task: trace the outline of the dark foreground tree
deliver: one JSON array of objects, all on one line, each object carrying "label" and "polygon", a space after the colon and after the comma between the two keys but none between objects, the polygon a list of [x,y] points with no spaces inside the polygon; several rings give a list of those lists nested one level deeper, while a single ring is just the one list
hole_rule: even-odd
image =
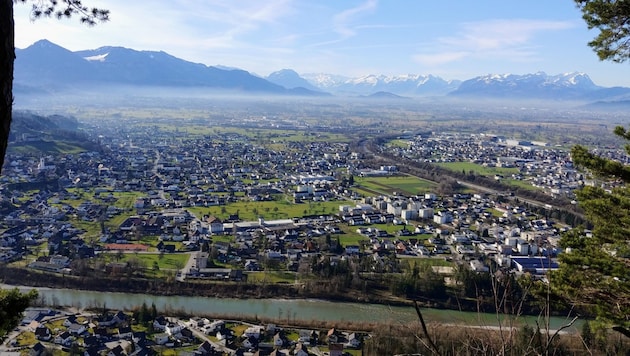
[{"label": "dark foreground tree", "polygon": [[576,4],[581,10],[583,14],[583,18],[590,29],[599,29],[599,34],[588,44],[597,54],[600,60],[611,60],[615,62],[625,62],[630,56],[630,0],[575,0]]},{"label": "dark foreground tree", "polygon": [[[596,316],[601,325],[608,326],[630,338],[630,166],[595,155],[585,147],[578,145],[571,150],[572,158],[575,164],[587,169],[596,177],[619,183],[617,188],[610,190],[587,186],[577,192],[578,200],[588,219],[594,226],[592,233],[574,231],[565,235],[560,241],[561,247],[566,248],[569,252],[560,255],[560,267],[558,272],[551,275],[552,284],[559,294],[564,296],[579,309],[584,310]],[[599,29],[600,33],[589,44],[595,51],[600,59],[621,63],[630,58],[630,0],[574,0],[583,14],[583,18],[590,29]],[[630,141],[630,134],[623,126],[617,126],[614,131],[615,135]],[[630,145],[626,144],[625,151],[630,156]]]},{"label": "dark foreground tree", "polygon": [[[566,296],[577,309],[596,315],[600,325],[610,327],[630,338],[630,186],[630,168],[620,163],[602,158],[590,152],[584,147],[578,145],[572,149],[572,158],[575,164],[587,169],[596,177],[620,183],[621,186],[608,191],[598,187],[586,186],[577,192],[578,200],[587,218],[594,226],[592,232],[574,231],[563,236],[560,242],[561,247],[569,249],[567,253],[560,254],[560,270],[551,276],[552,285],[557,288],[559,294]],[[615,134],[628,140],[630,136],[623,127],[616,127]],[[625,149],[630,155],[630,144]]]},{"label": "dark foreground tree", "polygon": [[0,336],[4,335],[18,325],[22,319],[24,310],[37,298],[38,294],[36,290],[32,290],[27,293],[21,293],[17,288],[10,290],[0,290]]},{"label": "dark foreground tree", "polygon": [[32,8],[31,15],[32,19],[43,17],[69,18],[73,16],[78,16],[81,22],[91,26],[99,21],[108,21],[110,11],[96,8],[89,8],[82,4],[81,0],[0,0],[0,54],[0,173],[4,162],[12,118],[13,88],[13,80],[15,53],[15,39],[13,11],[14,3],[30,4]]}]

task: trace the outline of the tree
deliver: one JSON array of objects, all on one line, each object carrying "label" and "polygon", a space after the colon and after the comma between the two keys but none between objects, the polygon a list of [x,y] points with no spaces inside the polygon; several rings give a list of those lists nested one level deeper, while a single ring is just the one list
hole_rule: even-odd
[{"label": "tree", "polygon": [[0,336],[4,335],[18,325],[22,318],[22,314],[26,308],[30,305],[31,302],[37,299],[38,294],[36,290],[32,290],[27,293],[21,293],[17,288],[10,290],[0,290]]},{"label": "tree", "polygon": [[597,54],[600,60],[609,60],[620,63],[626,61],[630,56],[630,1],[626,0],[574,0],[578,7],[583,12],[583,17],[590,30],[595,28],[600,30],[599,34],[588,44]]},{"label": "tree", "polygon": [[0,107],[0,172],[3,165],[7,147],[12,117],[13,91],[13,80],[15,53],[15,34],[13,14],[13,8],[14,2],[32,4],[31,18],[35,19],[43,17],[69,18],[73,16],[79,16],[81,22],[90,25],[109,20],[109,10],[90,8],[82,4],[82,0],[0,0]]},{"label": "tree", "polygon": [[[630,279],[628,273],[630,266],[630,185],[630,168],[621,163],[597,156],[584,147],[577,145],[572,150],[572,158],[575,164],[589,170],[594,176],[623,183],[622,186],[608,191],[598,187],[585,186],[577,192],[578,200],[594,230],[589,234],[574,230],[562,237],[559,245],[568,251],[559,256],[560,266],[559,270],[551,276],[551,282],[558,292],[579,309],[595,315],[600,325],[609,326],[630,338]],[[622,127],[616,127],[614,133],[618,136],[630,141],[630,134]],[[630,155],[630,145],[626,145],[626,151]]]},{"label": "tree", "polygon": [[[619,162],[597,156],[585,147],[578,145],[571,150],[572,158],[575,164],[585,168],[598,177],[623,183],[623,186],[607,191],[598,187],[585,187],[577,192],[578,200],[588,219],[594,227],[591,235],[576,230],[564,235],[560,242],[561,247],[566,248],[568,252],[560,255],[560,267],[557,273],[551,275],[553,286],[564,296],[578,308],[593,313],[601,323],[612,328],[630,338],[630,279],[628,272],[630,265],[630,177],[630,167]],[[630,0],[574,0],[583,14],[583,18],[590,29],[597,28],[601,32],[589,44],[595,51],[600,59],[621,63],[630,58]],[[630,140],[630,133],[622,125],[614,129],[614,134],[628,141]],[[630,144],[625,144],[626,153],[630,155]]]}]

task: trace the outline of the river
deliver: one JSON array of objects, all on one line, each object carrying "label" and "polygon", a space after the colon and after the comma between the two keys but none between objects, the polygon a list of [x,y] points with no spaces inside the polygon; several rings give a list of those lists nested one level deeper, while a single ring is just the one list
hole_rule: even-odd
[{"label": "river", "polygon": [[[377,304],[336,302],[314,299],[251,299],[174,296],[160,296],[125,293],[108,293],[80,290],[41,288],[36,288],[44,304],[79,308],[102,307],[113,309],[129,310],[140,306],[145,302],[149,307],[154,303],[158,311],[181,311],[194,315],[218,315],[229,316],[235,319],[242,317],[257,317],[280,319],[289,321],[294,320],[317,320],[345,322],[389,322],[405,324],[418,321],[416,313],[413,307],[390,306]],[[498,327],[499,321],[497,314],[468,312],[426,308],[421,309],[425,321],[460,325]],[[557,329],[568,323],[569,319],[561,317],[550,317],[550,329]],[[535,326],[537,318],[533,316],[522,316],[515,319],[515,324]],[[582,323],[579,321],[565,331],[577,332]],[[23,291],[33,289],[28,287],[17,287]],[[541,327],[545,325],[544,320],[538,320]],[[4,289],[16,286],[0,285]],[[504,318],[503,326],[508,325]]]}]

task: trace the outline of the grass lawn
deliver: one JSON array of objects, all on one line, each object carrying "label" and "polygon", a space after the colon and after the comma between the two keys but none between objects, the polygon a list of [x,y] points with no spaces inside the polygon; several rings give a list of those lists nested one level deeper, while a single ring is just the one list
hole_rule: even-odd
[{"label": "grass lawn", "polygon": [[97,222],[89,221],[85,221],[78,219],[71,219],[72,225],[77,228],[85,230],[84,237],[88,239],[92,238],[96,238],[100,237],[101,231],[100,224]]},{"label": "grass lawn", "polygon": [[459,172],[464,171],[468,174],[471,171],[478,175],[490,177],[495,175],[499,175],[508,176],[519,172],[518,168],[508,168],[486,167],[475,163],[469,162],[449,162],[445,163],[437,163],[437,165],[446,168],[450,170]]},{"label": "grass lawn", "polygon": [[437,184],[426,180],[410,176],[388,176],[386,177],[359,177],[355,178],[355,184],[358,189],[364,188],[368,191],[376,192],[388,195],[395,193],[402,193],[408,195],[414,195],[426,193],[433,191]]},{"label": "grass lawn", "polygon": [[[162,254],[157,253],[153,254],[154,253],[124,253],[120,262],[125,262],[131,259],[135,258],[141,261],[145,268],[151,269],[154,265],[157,261],[160,270],[167,269],[180,269],[186,264],[191,254],[184,253]],[[112,253],[108,253],[102,254],[111,261],[116,261],[117,251]]]},{"label": "grass lawn", "polygon": [[488,212],[492,214],[492,216],[497,217],[503,217],[503,215],[504,213],[498,210],[492,208],[488,208],[487,211]]},{"label": "grass lawn", "polygon": [[105,222],[105,225],[114,231],[119,229],[119,227],[130,215],[122,213],[114,216],[110,219]]},{"label": "grass lawn", "polygon": [[349,245],[356,245],[360,246],[364,242],[368,242],[370,241],[366,237],[355,232],[350,232],[352,233],[348,233],[340,235],[336,235],[331,238],[334,240],[338,237],[340,242],[343,247],[345,247]]},{"label": "grass lawn", "polygon": [[198,217],[205,215],[212,215],[222,219],[226,219],[232,214],[238,214],[241,219],[245,221],[254,221],[261,217],[268,220],[292,218],[313,215],[323,215],[336,214],[339,210],[340,206],[348,203],[343,201],[319,202],[313,202],[295,203],[282,199],[281,200],[258,202],[235,202],[224,206],[202,207],[192,207],[186,208]]},{"label": "grass lawn", "polygon": [[375,192],[371,190],[363,189],[359,187],[353,186],[352,189],[354,191],[358,194],[363,197],[367,197],[374,196],[375,194]]},{"label": "grass lawn", "polygon": [[299,339],[299,333],[296,331],[288,331],[286,334],[286,336],[287,340],[297,342]]},{"label": "grass lawn", "polygon": [[242,336],[245,330],[248,329],[249,326],[245,324],[240,324],[232,327],[229,329],[233,330],[235,336],[239,337]]},{"label": "grass lawn", "polygon": [[29,331],[24,332],[20,333],[16,339],[18,343],[19,346],[25,346],[34,345],[38,342],[36,338],[34,333]]},{"label": "grass lawn", "polygon": [[213,243],[218,242],[223,242],[232,243],[234,240],[234,236],[230,235],[213,235],[212,234],[211,239]]},{"label": "grass lawn", "polygon": [[141,192],[113,192],[112,194],[117,200],[113,205],[119,208],[126,209],[132,209],[137,198],[142,197],[147,195]]},{"label": "grass lawn", "polygon": [[388,142],[387,141],[387,146],[392,147],[405,148],[409,148],[410,144],[410,142],[409,140],[399,139],[395,139]]},{"label": "grass lawn", "polygon": [[528,181],[507,178],[502,180],[503,183],[512,186],[525,189],[528,190],[536,191],[537,190],[542,190],[539,188],[535,187]]}]

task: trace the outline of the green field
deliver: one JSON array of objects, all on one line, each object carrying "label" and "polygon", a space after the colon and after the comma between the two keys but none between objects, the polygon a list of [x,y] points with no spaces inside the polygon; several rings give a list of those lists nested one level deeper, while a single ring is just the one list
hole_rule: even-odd
[{"label": "green field", "polygon": [[[143,267],[150,269],[153,267],[156,261],[160,270],[176,270],[184,267],[190,256],[190,254],[184,253],[173,253],[169,254],[151,253],[126,253],[119,255],[118,252],[104,253],[105,258],[110,261],[114,261],[123,263],[128,261],[131,259],[135,259],[139,260]],[[118,256],[122,257],[119,261]]]},{"label": "green field", "polygon": [[290,201],[282,199],[282,200],[259,202],[235,202],[224,206],[204,207],[190,207],[186,209],[200,218],[204,215],[210,215],[215,216],[221,219],[226,219],[232,214],[238,214],[241,220],[254,221],[261,217],[268,220],[290,218],[314,215],[320,215],[337,214],[340,206],[348,203],[340,201],[324,202],[312,202],[294,203]]},{"label": "green field", "polygon": [[493,177],[496,175],[500,175],[505,178],[500,181],[507,185],[528,190],[539,190],[539,188],[534,187],[527,181],[510,178],[512,174],[516,174],[519,173],[518,168],[508,168],[486,167],[470,162],[449,162],[447,163],[436,163],[440,166],[455,172],[464,172],[467,174],[471,172],[480,176]]},{"label": "green field", "polygon": [[405,148],[409,148],[410,146],[410,141],[408,140],[398,139],[394,139],[396,140],[392,140],[387,143],[387,146],[392,147]]},{"label": "green field", "polygon": [[355,185],[357,189],[363,192],[372,192],[371,195],[380,194],[390,195],[395,193],[399,193],[407,195],[415,195],[427,193],[433,191],[437,184],[426,180],[410,176],[388,176],[386,177],[361,177],[355,178]]},{"label": "green field", "polygon": [[452,171],[469,173],[470,172],[474,172],[474,174],[484,176],[491,177],[497,175],[510,176],[510,175],[519,173],[518,168],[508,168],[486,167],[475,163],[469,162],[448,162],[446,163],[437,163],[437,165]]}]

